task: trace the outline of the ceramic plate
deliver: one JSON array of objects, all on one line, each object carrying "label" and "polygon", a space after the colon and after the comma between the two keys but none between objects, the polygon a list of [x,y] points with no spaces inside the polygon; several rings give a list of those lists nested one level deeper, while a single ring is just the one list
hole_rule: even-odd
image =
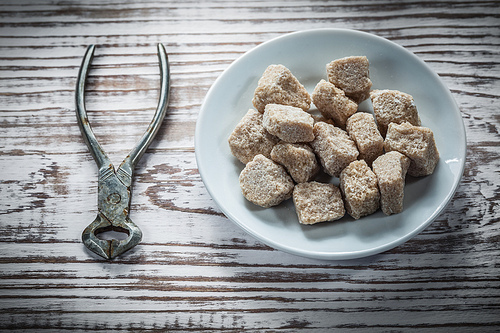
[{"label": "ceramic plate", "polygon": [[[441,213],[454,194],[463,172],[466,150],[465,130],[460,112],[450,92],[437,75],[419,58],[401,46],[380,37],[358,31],[337,29],[319,29],[288,34],[261,44],[235,61],[220,75],[207,94],[198,117],[195,136],[196,157],[200,174],[209,193],[226,216],[253,236],[270,246],[287,252],[306,257],[333,260],[358,258],[382,252],[401,244],[421,232]],[[310,225],[300,225],[291,199],[275,207],[266,209],[253,205],[242,196],[238,180],[239,174],[244,165],[231,155],[227,140],[233,129],[252,105],[252,97],[260,77],[269,64],[282,64],[289,68],[310,93],[321,79],[327,79],[325,65],[334,59],[355,55],[363,55],[368,57],[370,64],[370,76],[373,83],[372,89],[395,89],[411,94],[414,98],[423,125],[433,130],[440,155],[440,159],[433,175],[420,178],[407,177],[403,213],[387,216],[380,211],[356,221],[347,215],[341,220]],[[360,110],[372,112],[370,100],[360,103]]]}]

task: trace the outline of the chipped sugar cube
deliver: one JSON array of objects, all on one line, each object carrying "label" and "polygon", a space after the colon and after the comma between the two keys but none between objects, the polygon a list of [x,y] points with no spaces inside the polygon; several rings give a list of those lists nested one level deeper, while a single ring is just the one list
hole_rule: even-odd
[{"label": "chipped sugar cube", "polygon": [[229,137],[228,140],[231,152],[240,161],[245,164],[251,161],[257,154],[261,154],[267,157],[270,157],[270,153],[273,147],[279,140],[278,138],[268,133],[264,128],[262,124],[263,115],[255,110],[250,109],[237,125]]},{"label": "chipped sugar cube", "polygon": [[369,62],[366,56],[351,56],[334,60],[326,65],[328,80],[337,87],[343,90],[347,96],[354,100],[357,104],[368,98],[372,83],[369,77]]},{"label": "chipped sugar cube", "polygon": [[314,136],[313,130],[314,120],[310,114],[297,107],[275,104],[266,105],[262,123],[265,129],[271,134],[276,136],[286,142],[294,143],[299,142],[309,142],[313,140]]},{"label": "chipped sugar cube", "polygon": [[393,123],[389,124],[386,138],[384,142],[384,147],[386,152],[393,151],[397,151],[409,157],[411,161],[408,170],[408,175],[416,177],[425,176],[433,173],[439,159],[439,153],[436,146],[433,133],[430,129],[425,127],[415,126],[407,122],[400,124]]},{"label": "chipped sugar cube", "polygon": [[276,162],[284,166],[285,168],[296,183],[301,183],[309,181],[316,175],[320,168],[315,155],[312,149],[308,144],[302,143],[292,143],[280,142],[274,146],[271,152],[271,159]]},{"label": "chipped sugar cube", "polygon": [[313,181],[311,182],[297,184],[293,191],[293,200],[298,218],[299,222],[303,224],[314,224],[320,222],[324,222],[337,220],[341,218],[345,215],[345,208],[339,188],[333,184],[329,183],[321,183]]},{"label": "chipped sugar cube", "polygon": [[359,153],[354,142],[344,130],[327,123],[321,122],[317,122],[314,126],[314,131],[315,139],[310,143],[314,151],[318,157],[322,165],[325,172],[331,176],[338,177],[343,169],[358,157]]},{"label": "chipped sugar cube", "polygon": [[244,197],[251,202],[264,208],[272,207],[291,197],[294,186],[293,181],[282,166],[260,154],[255,156],[253,160],[247,163],[245,167],[241,172],[239,178],[239,183]]},{"label": "chipped sugar cube", "polygon": [[406,93],[395,90],[374,90],[370,92],[370,96],[374,112],[380,132],[384,138],[389,124],[393,122],[399,124],[400,124],[406,121],[416,126],[420,126],[421,122],[418,113],[417,109],[412,96]]},{"label": "chipped sugar cube", "polygon": [[344,91],[338,88],[333,84],[322,79],[316,86],[312,94],[312,101],[317,108],[324,117],[333,119],[336,124],[340,127],[345,128],[347,119],[357,111],[358,105],[352,100],[350,98],[346,97]]},{"label": "chipped sugar cube", "polygon": [[364,160],[351,162],[341,173],[340,178],[340,187],[344,196],[346,211],[355,219],[374,213],[379,208],[380,194],[378,188],[376,176]]},{"label": "chipped sugar cube", "polygon": [[364,159],[370,166],[374,160],[383,153],[383,146],[384,140],[380,134],[372,114],[363,112],[359,112],[352,115],[347,121],[347,132],[356,144],[359,151],[358,159]]},{"label": "chipped sugar cube", "polygon": [[259,112],[264,113],[265,106],[268,104],[280,104],[298,107],[305,111],[309,109],[311,101],[311,97],[305,88],[291,72],[288,68],[280,64],[278,65],[271,65],[267,67],[259,81],[252,101],[254,106]]},{"label": "chipped sugar cube", "polygon": [[404,155],[396,151],[392,151],[378,157],[373,163],[373,170],[377,178],[381,198],[380,202],[383,213],[387,215],[396,214],[403,211],[403,205],[405,181],[406,174],[410,163],[410,159]]}]

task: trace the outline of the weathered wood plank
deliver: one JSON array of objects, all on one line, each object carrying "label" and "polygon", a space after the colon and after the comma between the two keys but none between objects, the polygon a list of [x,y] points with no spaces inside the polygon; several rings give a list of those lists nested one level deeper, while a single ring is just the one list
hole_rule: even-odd
[{"label": "weathered wood plank", "polygon": [[[247,1],[150,1],[64,2],[20,0],[0,3],[0,312],[0,330],[12,332],[147,331],[323,332],[336,328],[342,331],[493,332],[500,328],[499,230],[500,174],[500,117],[496,106],[500,96],[498,48],[500,44],[500,8],[497,1]],[[245,52],[267,40],[292,31],[329,27],[358,29],[390,39],[413,52],[439,74],[457,101],[468,133],[468,154],[464,177],[452,201],[439,218],[414,239],[383,254],[358,260],[330,262],[298,257],[267,247],[227,220],[208,195],[199,176],[194,155],[194,133],[197,116],[205,94],[224,69]],[[136,169],[131,216],[144,232],[143,243],[110,263],[88,252],[79,240],[82,229],[96,216],[97,170],[82,139],[74,115],[74,87],[81,58],[88,44],[99,44],[89,78],[86,101],[94,130],[114,163],[120,163],[146,128],[157,104],[159,79],[155,43],[164,42],[171,61],[172,91],[168,114],[158,136]]]}]

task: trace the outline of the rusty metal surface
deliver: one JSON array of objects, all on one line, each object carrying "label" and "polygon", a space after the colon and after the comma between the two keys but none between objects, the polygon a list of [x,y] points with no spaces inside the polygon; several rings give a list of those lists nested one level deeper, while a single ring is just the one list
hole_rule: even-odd
[{"label": "rusty metal surface", "polygon": [[[131,195],[131,185],[135,167],[138,162],[154,138],[166,114],[169,96],[169,68],[168,57],[163,44],[159,43],[158,48],[158,55],[160,67],[161,83],[160,96],[156,112],[145,133],[116,170],[111,161],[97,140],[90,125],[85,106],[85,83],[93,57],[95,49],[94,44],[88,47],[80,68],[77,81],[75,97],[77,120],[85,142],[98,167],[98,214],[95,220],[85,228],[82,234],[82,241],[88,249],[107,259],[112,259],[135,246],[142,240],[142,233],[138,226],[129,218]],[[127,238],[122,240],[114,239],[108,240],[97,238],[98,234],[109,230],[127,233]]]}]

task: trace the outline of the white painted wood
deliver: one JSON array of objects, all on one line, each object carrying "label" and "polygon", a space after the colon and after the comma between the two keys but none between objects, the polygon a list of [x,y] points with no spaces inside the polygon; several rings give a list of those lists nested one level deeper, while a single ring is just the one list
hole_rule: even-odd
[{"label": "white painted wood", "polygon": [[[0,330],[8,332],[160,331],[303,332],[349,331],[494,332],[500,330],[500,185],[499,84],[500,8],[498,1],[150,1],[64,2],[19,0],[0,3]],[[467,130],[468,154],[464,177],[452,202],[438,219],[413,240],[383,254],[352,261],[328,262],[298,257],[267,247],[226,219],[209,196],[199,176],[194,155],[194,133],[197,116],[205,94],[224,69],[245,52],[267,40],[292,31],[327,27],[358,29],[390,39],[412,51],[439,74],[457,101]],[[155,43],[165,43],[171,64],[172,88],[168,114],[160,132],[136,169],[131,216],[144,232],[143,243],[110,263],[87,251],[80,240],[82,229],[95,218],[97,207],[97,170],[77,127],[74,111],[74,88],[81,59],[88,44],[98,44],[88,83],[86,100],[93,129],[114,163],[119,163],[144,132],[157,105],[159,76]]]}]

